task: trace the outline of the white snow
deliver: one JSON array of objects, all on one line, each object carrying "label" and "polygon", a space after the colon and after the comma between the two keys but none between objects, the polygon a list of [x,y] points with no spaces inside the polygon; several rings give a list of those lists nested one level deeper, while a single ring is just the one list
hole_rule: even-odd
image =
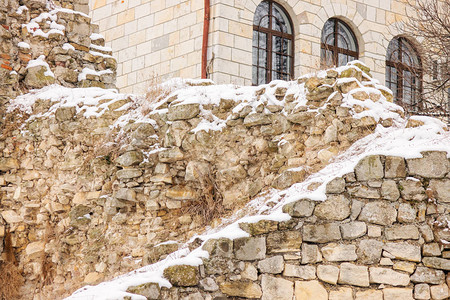
[{"label": "white snow", "polygon": [[37,58],[37,59],[29,61],[26,67],[27,69],[30,68],[38,66],[43,66],[47,69],[46,70],[44,73],[45,76],[48,76],[55,77],[54,73],[51,70],[48,64],[45,60],[45,56],[43,55],[42,55]]},{"label": "white snow", "polygon": [[23,42],[20,42],[16,45],[20,48],[29,49],[31,48],[29,44],[25,42],[21,41]]},{"label": "white snow", "polygon": [[18,8],[16,11],[17,14],[21,14],[26,10],[28,10],[28,7],[24,5],[23,5],[19,7]]},{"label": "white snow", "polygon": [[73,50],[74,52],[75,48],[71,45],[72,44],[66,43],[61,47],[65,50]]},{"label": "white snow", "polygon": [[98,33],[93,33],[90,35],[90,39],[93,40],[95,40],[104,39],[103,35],[102,35]]},{"label": "white snow", "polygon": [[82,71],[78,76],[78,81],[84,80],[86,79],[86,75],[95,75],[100,76],[106,74],[112,74],[113,72],[109,69],[98,71],[85,67]]}]

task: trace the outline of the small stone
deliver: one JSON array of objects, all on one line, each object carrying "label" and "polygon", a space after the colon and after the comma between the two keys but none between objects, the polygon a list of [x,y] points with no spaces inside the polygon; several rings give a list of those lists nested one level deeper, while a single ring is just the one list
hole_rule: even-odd
[{"label": "small stone", "polygon": [[353,297],[352,288],[344,287],[334,290],[330,291],[329,296],[329,300],[344,300],[353,299]]},{"label": "small stone", "polygon": [[127,167],[138,165],[143,161],[143,156],[142,152],[138,151],[128,151],[123,154],[116,159],[116,163],[122,166]]},{"label": "small stone", "polygon": [[254,236],[276,231],[278,228],[278,222],[269,220],[261,220],[255,223],[243,223],[245,222],[239,223],[239,228],[247,232],[251,235]]},{"label": "small stone", "polygon": [[414,239],[415,240],[419,239],[419,231],[415,225],[394,225],[394,226],[386,228],[385,231],[385,235],[388,240],[410,239]]},{"label": "small stone", "polygon": [[279,278],[263,274],[261,281],[262,292],[262,296],[261,300],[291,300],[293,296],[294,290],[294,285],[291,281],[281,278]]},{"label": "small stone", "polygon": [[397,211],[392,203],[385,201],[374,201],[366,204],[363,209],[358,219],[362,221],[373,223],[380,225],[392,225],[396,221],[397,215]]},{"label": "small stone", "polygon": [[365,266],[359,266],[349,263],[342,263],[340,266],[340,272],[338,282],[340,284],[346,284],[358,286],[365,287],[369,286],[369,277],[368,268]]},{"label": "small stone", "polygon": [[381,231],[382,231],[380,226],[370,225],[368,225],[368,233],[367,233],[369,237],[380,237],[381,235]]},{"label": "small stone", "polygon": [[435,284],[440,284],[444,282],[445,280],[445,275],[443,271],[425,267],[419,266],[415,270],[414,274],[410,277],[412,282],[424,283]]},{"label": "small stone", "polygon": [[382,257],[380,260],[380,265],[385,266],[392,266],[393,264],[392,260],[390,258]]},{"label": "small stone", "polygon": [[413,296],[412,295],[413,289],[411,288],[384,288],[383,290],[384,300],[413,300]]},{"label": "small stone", "polygon": [[98,284],[100,282],[104,279],[104,275],[100,273],[96,272],[91,272],[87,274],[84,279],[83,282],[90,285]]},{"label": "small stone", "polygon": [[441,258],[435,257],[424,257],[422,261],[424,265],[431,268],[444,270],[449,271],[450,271],[450,260],[448,259]]},{"label": "small stone", "polygon": [[371,155],[373,156],[368,156],[364,158],[359,161],[355,168],[355,173],[358,181],[367,181],[373,179],[382,179],[384,175],[384,170],[382,162],[381,164],[380,156],[376,155]]},{"label": "small stone", "polygon": [[142,171],[139,169],[124,169],[117,171],[117,177],[120,179],[129,179],[139,177],[142,175]]},{"label": "small stone", "polygon": [[444,202],[446,203],[450,202],[450,179],[439,179],[441,180],[432,179],[429,184],[428,189],[432,189],[434,197],[440,202]]},{"label": "small stone", "polygon": [[286,264],[283,274],[283,276],[292,277],[296,277],[300,278],[304,280],[311,280],[316,278],[316,268],[313,266],[301,266],[289,264]]},{"label": "small stone", "polygon": [[6,223],[10,224],[11,223],[18,223],[23,221],[23,217],[22,217],[12,210],[1,211],[1,215],[6,222]]},{"label": "small stone", "polygon": [[245,237],[243,238],[239,238],[234,240],[234,250],[236,258],[242,260],[256,260],[265,258],[266,250],[266,241],[264,237]]},{"label": "small stone", "polygon": [[277,255],[279,256],[275,256],[268,258],[267,258],[258,262],[258,269],[259,269],[261,273],[266,273],[277,274],[282,272],[284,268],[284,261],[282,255]]},{"label": "small stone", "polygon": [[318,265],[317,268],[317,275],[319,279],[325,282],[336,285],[339,275],[339,268],[335,266],[331,265]]},{"label": "small stone", "polygon": [[385,165],[385,178],[402,178],[406,177],[406,165],[404,157],[386,156]]},{"label": "small stone", "polygon": [[198,284],[199,280],[198,267],[191,266],[187,265],[175,265],[169,267],[165,269],[163,273],[165,278],[167,278],[172,285],[176,286],[194,286]]},{"label": "small stone", "polygon": [[200,108],[198,103],[193,103],[191,104],[181,104],[170,106],[169,105],[167,117],[169,121],[182,120],[192,119],[198,115],[200,111]]},{"label": "small stone", "polygon": [[426,199],[425,189],[423,188],[422,183],[414,178],[407,178],[406,180],[402,180],[399,184],[401,189],[401,195],[403,199],[408,200],[418,201],[422,201]]},{"label": "small stone", "polygon": [[304,264],[314,263],[321,262],[322,260],[322,256],[317,245],[314,245],[303,243],[301,247],[302,252],[301,255],[301,263]]},{"label": "small stone", "polygon": [[326,290],[320,282],[316,280],[311,280],[313,281],[296,281],[295,284],[295,299],[305,299],[324,300],[328,300],[328,294]]},{"label": "small stone", "polygon": [[411,204],[407,203],[401,203],[399,206],[397,219],[398,219],[399,222],[404,223],[411,223],[415,221],[417,214],[417,212],[415,208],[413,208]]},{"label": "small stone", "polygon": [[393,269],[403,271],[408,273],[411,274],[414,272],[415,268],[416,267],[414,263],[407,262],[403,261],[396,261],[393,266]]},{"label": "small stone", "polygon": [[307,217],[311,216],[314,210],[315,204],[315,202],[311,200],[307,199],[303,199],[298,201],[287,204],[283,206],[283,212],[288,214],[293,217]]},{"label": "small stone", "polygon": [[449,295],[449,289],[446,283],[443,284],[431,286],[430,290],[432,299],[440,300],[443,299],[448,299]]},{"label": "small stone", "polygon": [[303,169],[299,170],[287,170],[285,171],[276,178],[275,179],[272,184],[273,187],[279,189],[284,189],[296,183],[300,182],[304,180],[306,176],[306,171]]},{"label": "small stone", "polygon": [[326,185],[326,192],[327,194],[331,194],[335,193],[336,194],[343,193],[345,190],[345,181],[344,179],[340,177],[337,177],[332,180]]},{"label": "small stone", "polygon": [[423,245],[422,254],[424,256],[441,256],[441,248],[438,243],[433,243],[429,244],[425,244]]},{"label": "small stone", "polygon": [[339,194],[340,195],[328,195],[327,200],[316,205],[316,207],[313,214],[320,218],[327,220],[342,220],[346,218],[350,215],[350,200],[343,195]]},{"label": "small stone", "polygon": [[267,252],[270,253],[298,252],[302,243],[302,237],[300,231],[279,231],[273,232],[268,234],[267,239]]},{"label": "small stone", "polygon": [[419,227],[421,234],[422,232],[422,237],[424,238],[425,242],[430,242],[434,241],[434,236],[433,232],[430,227],[431,226],[425,225],[423,225]]},{"label": "small stone", "polygon": [[368,240],[364,240],[360,241],[357,253],[359,259],[362,263],[369,264],[378,263],[381,257],[382,247],[383,246],[382,242],[376,240],[372,240],[370,239]]},{"label": "small stone", "polygon": [[348,187],[347,189],[349,194],[354,197],[360,198],[375,199],[379,199],[380,197],[380,193],[379,189],[375,188],[372,188],[365,185],[357,185],[359,186]]},{"label": "small stone", "polygon": [[185,186],[174,186],[174,187],[167,189],[166,194],[165,192],[166,197],[167,197],[174,200],[191,200],[196,198],[197,196],[196,192],[192,189]]},{"label": "small stone", "polygon": [[448,173],[450,168],[450,164],[447,156],[447,152],[441,151],[426,151],[421,153],[424,158],[407,159],[407,163],[410,177],[416,175],[426,178],[442,178]]},{"label": "small stone", "polygon": [[259,298],[262,296],[262,292],[261,288],[258,284],[254,282],[241,280],[234,281],[224,282],[220,284],[220,288],[221,292],[229,296],[241,297],[248,298]]},{"label": "small stone", "polygon": [[214,292],[218,290],[219,288],[219,287],[213,278],[209,277],[207,277],[201,280],[200,279],[199,285],[206,291],[210,292]]},{"label": "small stone", "polygon": [[245,263],[245,265],[244,269],[241,273],[241,278],[244,279],[248,279],[252,281],[256,281],[258,277],[258,272],[256,268],[250,263]]},{"label": "small stone", "polygon": [[378,290],[374,290],[370,289],[372,290],[358,291],[356,292],[356,296],[355,300],[383,300],[383,292]]},{"label": "small stone", "polygon": [[128,287],[127,292],[134,294],[141,295],[147,298],[148,299],[159,299],[160,293],[160,289],[158,284],[150,282],[151,283],[146,283],[136,286],[134,286]]},{"label": "small stone", "polygon": [[430,299],[431,295],[430,292],[430,288],[428,284],[423,283],[421,284],[416,284],[414,287],[414,298],[417,299],[423,299],[425,300]]},{"label": "small stone", "polygon": [[350,240],[358,238],[366,234],[367,228],[366,223],[362,222],[354,221],[356,222],[345,223],[347,224],[341,224],[340,227],[343,240],[344,239]]},{"label": "small stone", "polygon": [[175,147],[170,149],[164,150],[158,153],[158,157],[160,162],[169,163],[178,161],[183,159],[184,157],[184,153],[177,147]]},{"label": "small stone", "polygon": [[321,251],[324,258],[328,261],[355,261],[357,258],[356,252],[356,247],[355,245],[351,245],[339,244],[331,243],[321,248]]},{"label": "small stone", "polygon": [[34,259],[40,257],[43,253],[45,249],[45,242],[41,241],[42,242],[33,242],[28,244],[25,250],[25,252],[27,256],[28,259]]},{"label": "small stone", "polygon": [[416,262],[420,262],[421,260],[421,254],[420,247],[404,242],[399,242],[395,243],[391,242],[383,246],[383,250],[384,250],[390,253],[394,258],[404,260]]},{"label": "small stone", "polygon": [[263,125],[271,124],[272,122],[270,115],[262,113],[255,113],[247,115],[244,119],[244,125],[250,127],[252,126]]},{"label": "small stone", "polygon": [[303,241],[309,242],[320,243],[325,243],[333,241],[340,240],[341,236],[339,225],[331,223],[326,224],[316,225],[303,225]]},{"label": "small stone", "polygon": [[206,241],[202,248],[204,250],[208,252],[210,256],[214,256],[231,258],[233,254],[233,241],[229,239],[225,238],[220,238],[218,239],[210,239]]},{"label": "small stone", "polygon": [[398,272],[392,270],[387,268],[371,267],[370,269],[369,267],[370,279],[370,283],[385,284],[387,284],[395,286],[406,286],[409,284],[410,280],[409,276],[406,274]]},{"label": "small stone", "polygon": [[384,180],[381,187],[381,195],[383,198],[384,199],[392,201],[397,201],[400,196],[400,192],[397,186],[397,183],[393,180]]},{"label": "small stone", "polygon": [[133,189],[121,188],[114,194],[114,196],[115,198],[123,200],[131,201],[135,202],[136,200],[136,193]]}]

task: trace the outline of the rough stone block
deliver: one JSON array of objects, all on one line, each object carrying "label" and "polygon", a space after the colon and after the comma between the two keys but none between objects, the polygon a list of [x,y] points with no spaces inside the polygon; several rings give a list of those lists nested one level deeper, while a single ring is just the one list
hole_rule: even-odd
[{"label": "rough stone block", "polygon": [[350,215],[350,200],[343,195],[339,194],[340,195],[328,195],[327,200],[316,205],[314,213],[317,217],[327,220],[342,220],[346,218]]},{"label": "rough stone block", "polygon": [[383,290],[384,300],[413,300],[412,292],[414,291],[410,288],[384,288]]},{"label": "rough stone block", "polygon": [[318,265],[317,268],[317,275],[319,279],[325,282],[332,284],[336,284],[338,280],[339,274],[339,268],[335,266],[331,265]]},{"label": "rough stone block", "polygon": [[428,188],[432,190],[434,196],[438,201],[447,203],[450,202],[450,179],[444,179],[438,180],[434,179],[430,181]]},{"label": "rough stone block", "polygon": [[424,283],[420,284],[416,284],[414,287],[414,298],[420,300],[430,299],[431,298],[430,289],[429,285]]},{"label": "rough stone block", "polygon": [[359,244],[357,253],[359,261],[366,264],[371,264],[378,263],[381,257],[382,247],[383,247],[383,243],[379,241],[371,239],[367,240],[362,240]]},{"label": "rough stone block", "polygon": [[164,277],[168,279],[170,283],[176,286],[194,286],[198,284],[199,280],[198,267],[191,266],[187,265],[176,265],[168,267],[164,271]]},{"label": "rough stone block", "polygon": [[450,271],[450,260],[448,259],[441,258],[435,257],[424,257],[422,261],[424,265],[431,268],[444,270],[446,271]]},{"label": "rough stone block", "polygon": [[394,286],[407,286],[410,281],[409,275],[399,272],[397,272],[387,268],[371,267],[369,269],[370,279],[370,283],[386,284]]},{"label": "rough stone block", "polygon": [[371,155],[373,156],[368,156],[364,158],[359,161],[355,168],[355,172],[356,176],[359,181],[367,181],[373,179],[382,179],[384,175],[384,170],[383,165],[381,161],[380,156],[376,155]]},{"label": "rough stone block", "polygon": [[300,231],[276,231],[278,232],[269,233],[267,237],[267,249],[268,253],[273,253],[294,252],[298,252],[302,243],[302,237]]},{"label": "rough stone block", "polygon": [[308,199],[304,199],[298,201],[287,204],[283,207],[283,212],[288,214],[293,217],[307,217],[311,216],[314,210],[315,205],[315,201],[313,201]]},{"label": "rough stone block", "polygon": [[295,284],[295,299],[307,299],[324,300],[328,300],[328,293],[324,287],[320,282],[316,280],[311,280],[313,281],[296,281]]},{"label": "rough stone block", "polygon": [[256,283],[251,281],[241,280],[236,281],[232,281],[224,282],[220,284],[220,291],[225,294],[229,296],[249,298],[259,298],[262,296],[262,292],[261,287]]},{"label": "rough stone block", "polygon": [[331,243],[321,248],[321,251],[324,258],[328,261],[355,261],[357,258],[356,251],[356,247],[355,245],[351,245],[339,244]]},{"label": "rough stone block", "polygon": [[444,283],[439,285],[431,286],[430,290],[432,299],[440,300],[444,299],[448,299],[450,294],[449,291],[448,285]]},{"label": "rough stone block", "polygon": [[266,250],[266,242],[264,237],[251,237],[249,238],[241,238],[234,240],[234,250],[236,258],[242,260],[256,260],[265,258]]},{"label": "rough stone block", "polygon": [[380,225],[392,225],[396,221],[397,215],[397,211],[395,207],[392,203],[385,201],[375,201],[368,203],[364,206],[358,219],[362,221],[368,222]]},{"label": "rough stone block", "polygon": [[449,172],[450,168],[450,164],[447,158],[447,153],[442,151],[427,151],[421,153],[424,158],[407,159],[407,163],[409,172],[409,175],[416,175],[427,178],[442,178]]},{"label": "rough stone block", "polygon": [[356,222],[352,222],[340,225],[340,227],[343,240],[344,239],[350,240],[358,238],[366,234],[367,228],[366,224],[363,222],[354,221]]},{"label": "rough stone block", "polygon": [[284,269],[283,276],[292,277],[296,277],[300,278],[304,280],[311,280],[316,278],[316,268],[313,266],[300,266],[298,265],[286,264]]},{"label": "rough stone block", "polygon": [[331,223],[326,224],[318,225],[303,225],[303,241],[309,242],[320,243],[325,243],[333,241],[341,240],[341,235],[339,225]]},{"label": "rough stone block", "polygon": [[356,296],[355,300],[383,300],[383,292],[379,290],[375,290],[371,289],[372,290],[358,291],[356,292]]},{"label": "rough stone block", "polygon": [[199,104],[195,103],[191,103],[193,104],[184,104],[174,105],[169,107],[167,117],[169,121],[182,120],[192,119],[198,115],[200,111]]},{"label": "rough stone block", "polygon": [[420,246],[413,245],[406,242],[396,242],[398,243],[391,242],[383,246],[383,250],[387,251],[390,254],[396,259],[411,261],[416,262],[420,262],[421,260],[421,251]]},{"label": "rough stone block", "polygon": [[383,198],[384,199],[392,201],[397,201],[400,196],[400,192],[395,181],[391,180],[384,180],[381,187],[381,195]]},{"label": "rough stone block", "polygon": [[282,255],[277,255],[279,256],[275,256],[268,258],[267,258],[258,262],[258,269],[259,269],[261,273],[266,273],[277,274],[282,272],[284,268],[284,261]]},{"label": "rough stone block", "polygon": [[418,201],[422,201],[426,199],[425,189],[423,188],[422,183],[418,180],[414,178],[409,178],[405,180],[400,180],[399,185],[401,191],[401,195],[403,199],[408,200]]},{"label": "rough stone block", "polygon": [[385,231],[385,235],[388,241],[389,240],[397,240],[402,239],[406,240],[411,239],[415,240],[419,239],[419,232],[418,228],[414,225],[394,225],[394,226],[386,228]]},{"label": "rough stone block", "polygon": [[358,286],[363,287],[369,287],[369,277],[368,268],[365,266],[360,266],[349,263],[342,263],[340,266],[340,270],[338,282],[340,284],[346,284]]},{"label": "rough stone block", "polygon": [[322,261],[322,256],[317,245],[314,245],[303,243],[301,249],[301,262],[302,264],[306,264],[320,262]]},{"label": "rough stone block", "polygon": [[443,271],[425,267],[419,266],[418,266],[415,271],[413,275],[410,278],[412,282],[423,283],[436,284],[440,284],[444,282],[445,280],[445,275]]},{"label": "rough stone block", "polygon": [[344,287],[343,287],[336,290],[330,291],[329,296],[329,300],[344,300],[353,299],[353,295],[352,288]]},{"label": "rough stone block", "polygon": [[294,283],[288,280],[267,275],[263,274],[261,279],[262,295],[262,300],[291,300],[293,296],[294,290]]},{"label": "rough stone block", "polygon": [[404,157],[386,156],[385,163],[385,178],[402,178],[406,177],[406,165]]}]

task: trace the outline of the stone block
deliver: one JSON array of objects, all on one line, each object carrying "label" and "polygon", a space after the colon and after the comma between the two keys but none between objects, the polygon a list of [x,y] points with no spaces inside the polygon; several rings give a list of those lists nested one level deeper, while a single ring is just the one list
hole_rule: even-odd
[{"label": "stone block", "polygon": [[384,288],[383,290],[384,300],[413,300],[412,292],[413,292],[412,288]]},{"label": "stone block", "polygon": [[376,155],[372,155],[364,158],[359,161],[355,168],[355,172],[356,176],[359,181],[366,181],[374,179],[382,179],[384,175],[384,170],[383,165],[381,161],[380,156]]},{"label": "stone block", "polygon": [[399,206],[398,210],[398,214],[397,218],[399,222],[404,223],[411,223],[415,221],[416,220],[417,212],[417,211],[411,204],[407,203],[401,203]]},{"label": "stone block", "polygon": [[295,284],[295,299],[307,299],[324,300],[328,300],[328,295],[327,291],[324,287],[320,282],[316,280],[311,280],[313,281],[296,281]]},{"label": "stone block", "polygon": [[340,284],[346,284],[363,287],[369,287],[369,277],[368,268],[365,266],[360,266],[349,263],[342,263],[340,266],[340,270],[338,282]]},{"label": "stone block", "polygon": [[380,197],[380,193],[379,189],[375,188],[368,187],[364,185],[357,185],[359,186],[348,187],[347,189],[349,194],[354,197],[360,198],[375,199],[379,199]]},{"label": "stone block", "polygon": [[174,200],[191,200],[196,198],[197,196],[197,192],[192,189],[188,187],[184,186],[174,186],[174,187],[167,189],[166,194],[165,192],[166,197],[167,197]]},{"label": "stone block", "polygon": [[239,223],[239,227],[251,235],[254,236],[276,231],[278,228],[278,222],[276,221],[266,220],[262,220],[255,223]]},{"label": "stone block", "polygon": [[418,265],[414,273],[410,278],[412,282],[419,283],[440,284],[444,282],[445,280],[445,275],[443,271],[425,267],[419,266]]},{"label": "stone block", "polygon": [[325,260],[330,261],[354,261],[357,259],[356,250],[356,246],[354,245],[339,244],[331,243],[321,248],[321,251],[323,256]]},{"label": "stone block", "polygon": [[385,163],[385,178],[402,178],[406,177],[406,165],[404,157],[386,156]]},{"label": "stone block", "polygon": [[186,120],[191,119],[195,117],[199,114],[200,110],[199,104],[197,103],[192,103],[190,104],[183,104],[173,105],[169,106],[168,111],[167,117],[169,121],[182,120]]},{"label": "stone block", "polygon": [[283,256],[279,255],[278,255],[268,258],[267,258],[258,262],[258,269],[259,269],[261,273],[265,273],[278,274],[282,272],[284,268],[284,263]]},{"label": "stone block", "polygon": [[350,240],[358,238],[366,234],[367,228],[366,224],[363,222],[354,221],[356,222],[353,222],[342,224],[340,226],[342,237],[343,239]]},{"label": "stone block", "polygon": [[383,246],[383,250],[387,251],[390,254],[396,259],[404,260],[408,261],[419,262],[421,261],[421,251],[420,246],[413,245],[406,242],[389,242],[391,243],[387,243]]},{"label": "stone block", "polygon": [[302,264],[306,264],[320,262],[322,261],[322,256],[317,245],[314,245],[303,243],[301,247],[301,262]]},{"label": "stone block", "polygon": [[431,298],[430,289],[429,285],[424,283],[420,284],[416,284],[414,287],[414,298],[417,299],[422,300],[429,299]]},{"label": "stone block", "polygon": [[398,200],[398,199],[400,196],[400,192],[395,181],[391,180],[384,180],[381,187],[381,194],[382,198],[387,200],[394,201]]},{"label": "stone block", "polygon": [[448,286],[445,283],[443,284],[431,286],[430,290],[432,299],[440,300],[445,299],[449,299],[449,295],[450,295]]},{"label": "stone block", "polygon": [[183,153],[178,147],[175,147],[170,149],[164,150],[158,153],[158,157],[161,163],[162,162],[167,162],[169,163],[178,161],[183,159],[184,158],[184,154]]},{"label": "stone block", "polygon": [[422,261],[425,266],[428,267],[441,270],[450,271],[450,259],[446,259],[437,257],[424,257]]},{"label": "stone block", "polygon": [[402,198],[406,200],[421,201],[425,200],[427,197],[425,193],[425,189],[423,188],[422,184],[419,180],[410,177],[405,180],[400,180],[399,185],[400,189]]},{"label": "stone block", "polygon": [[239,238],[234,240],[234,251],[236,259],[252,261],[253,260],[264,259],[266,252],[266,241],[264,237],[250,237],[248,238]]},{"label": "stone block", "polygon": [[319,279],[323,281],[334,285],[337,283],[339,275],[339,268],[335,266],[331,265],[318,265],[317,268],[317,275]]},{"label": "stone block", "polygon": [[262,291],[260,286],[256,283],[251,281],[243,280],[238,280],[236,281],[232,281],[224,282],[220,284],[220,291],[225,294],[229,296],[248,298],[260,298],[262,295]]},{"label": "stone block", "polygon": [[386,268],[375,267],[371,267],[369,270],[369,277],[370,283],[385,284],[395,286],[406,286],[410,283],[410,279],[408,275],[400,272],[393,271],[392,269]]},{"label": "stone block", "polygon": [[342,220],[350,216],[350,200],[340,193],[339,195],[328,195],[327,200],[316,205],[314,213],[317,217],[327,220]]},{"label": "stone block", "polygon": [[279,231],[273,232],[268,234],[267,239],[267,252],[270,253],[297,252],[298,252],[302,243],[302,237],[300,231]]},{"label": "stone block", "polygon": [[404,261],[396,261],[393,265],[393,269],[403,271],[408,273],[411,274],[413,273],[416,267],[417,266],[413,263]]},{"label": "stone block", "polygon": [[248,114],[244,119],[244,125],[250,127],[252,126],[263,125],[271,124],[272,122],[271,116],[267,114],[259,113]]},{"label": "stone block", "polygon": [[450,164],[447,157],[447,153],[443,151],[426,151],[421,153],[423,157],[414,159],[407,159],[407,164],[410,176],[417,175],[426,178],[442,178],[449,172],[450,168]]},{"label": "stone block", "polygon": [[397,211],[395,207],[392,203],[385,201],[375,201],[368,203],[364,206],[358,219],[362,221],[368,222],[380,225],[392,225],[396,221],[397,215]]},{"label": "stone block", "polygon": [[391,227],[385,228],[385,235],[387,240],[396,240],[403,239],[405,240],[412,239],[416,240],[419,239],[419,232],[418,228],[414,225],[394,225]]},{"label": "stone block", "polygon": [[316,268],[313,266],[303,266],[288,264],[286,264],[284,269],[283,276],[300,278],[304,280],[311,280],[316,279]]},{"label": "stone block", "polygon": [[136,165],[139,165],[143,160],[143,155],[141,151],[128,151],[121,155],[116,159],[116,163],[124,167],[128,167]]},{"label": "stone block", "polygon": [[329,194],[336,194],[343,193],[345,190],[345,181],[343,178],[339,177],[337,177],[327,183],[326,188],[326,193]]},{"label": "stone block", "polygon": [[438,180],[436,179],[432,179],[429,184],[428,189],[430,189],[433,191],[433,195],[438,201],[447,203],[450,202],[450,179],[442,179]]},{"label": "stone block", "polygon": [[307,199],[302,199],[304,200],[294,201],[296,202],[289,203],[283,206],[283,212],[288,214],[293,217],[307,217],[311,216],[314,210],[315,205],[315,201],[314,201]]},{"label": "stone block", "polygon": [[262,295],[262,300],[291,300],[293,296],[294,292],[294,285],[291,281],[281,278],[279,278],[263,274],[261,279]]},{"label": "stone block", "polygon": [[352,288],[344,287],[343,287],[337,290],[333,290],[329,292],[329,300],[344,300],[353,299],[353,295]]},{"label": "stone block", "polygon": [[210,256],[214,256],[231,258],[233,254],[233,241],[229,239],[225,238],[220,238],[218,239],[210,239],[206,241],[202,248],[204,250],[208,252]]},{"label": "stone block", "polygon": [[439,244],[437,243],[431,243],[429,244],[424,244],[422,250],[422,255],[425,256],[441,256],[441,248]]},{"label": "stone block", "polygon": [[309,242],[320,243],[328,243],[326,242],[336,241],[341,239],[341,235],[339,225],[331,223],[326,224],[314,225],[303,225],[303,241]]},{"label": "stone block", "polygon": [[370,264],[378,263],[381,257],[382,247],[383,247],[383,243],[379,241],[371,239],[367,240],[361,240],[359,244],[357,252],[358,258],[361,263]]},{"label": "stone block", "polygon": [[134,294],[140,295],[145,297],[148,299],[159,299],[160,293],[160,289],[158,284],[156,283],[148,282],[150,283],[146,283],[136,286],[134,286],[128,287],[127,292]]},{"label": "stone block", "polygon": [[175,265],[169,267],[164,270],[163,274],[166,279],[168,279],[171,284],[175,286],[180,286],[184,287],[197,285],[199,282],[199,278],[198,267],[191,266],[187,265]]},{"label": "stone block", "polygon": [[357,291],[355,300],[383,300],[383,292],[379,290],[375,290],[371,289],[369,290],[361,291]]}]

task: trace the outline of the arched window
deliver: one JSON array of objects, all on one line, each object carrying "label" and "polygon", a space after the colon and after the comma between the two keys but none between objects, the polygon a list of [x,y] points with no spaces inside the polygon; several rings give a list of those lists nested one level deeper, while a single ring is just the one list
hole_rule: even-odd
[{"label": "arched window", "polygon": [[353,60],[358,59],[358,44],[355,36],[353,32],[347,24],[340,20],[332,17],[331,19],[327,20],[322,30],[321,39],[321,65],[325,67],[338,66],[344,65],[348,62]]},{"label": "arched window", "polygon": [[392,90],[395,98],[399,105],[401,105],[408,111],[417,111],[422,87],[422,81],[421,62],[416,50],[408,40],[402,37],[400,37],[392,40],[388,45],[386,59],[386,86]]},{"label": "arched window", "polygon": [[253,24],[253,78],[252,83],[255,85],[264,84],[276,79],[288,80],[293,77],[293,65],[294,39],[292,23],[286,11],[278,4],[270,0],[266,0],[261,2],[256,9]]}]

